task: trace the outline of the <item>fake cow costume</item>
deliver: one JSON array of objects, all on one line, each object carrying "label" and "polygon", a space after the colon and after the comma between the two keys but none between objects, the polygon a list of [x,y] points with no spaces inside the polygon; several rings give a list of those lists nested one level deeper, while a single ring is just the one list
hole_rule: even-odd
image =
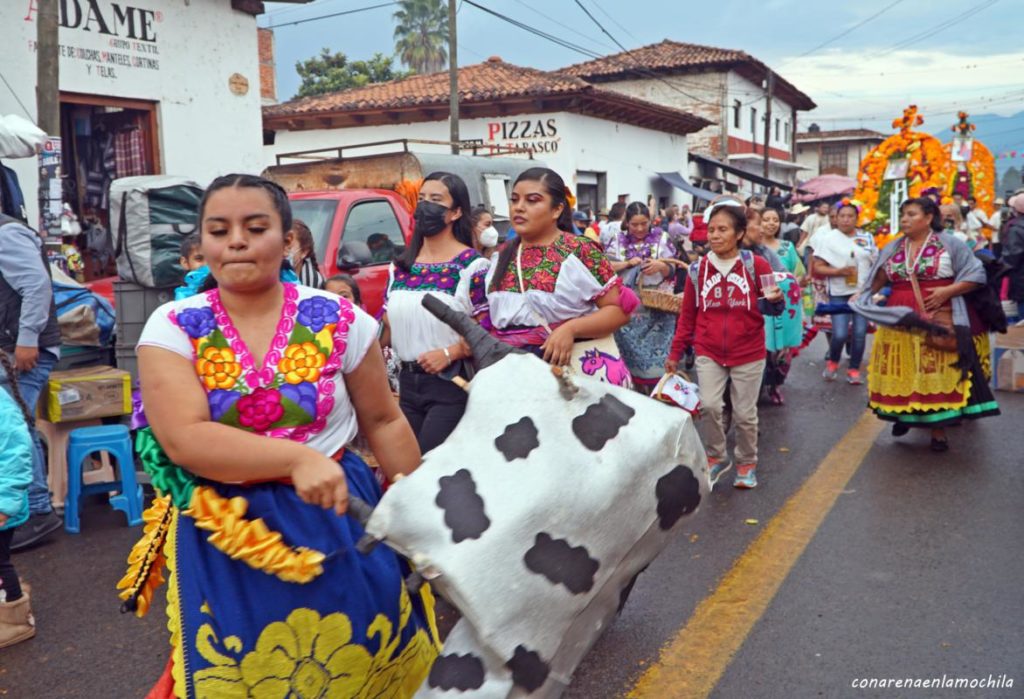
[{"label": "fake cow costume", "polygon": [[366,525],[367,535],[407,556],[426,579],[462,612],[418,697],[557,697],[568,686],[574,669],[614,616],[636,576],[654,559],[708,492],[706,457],[689,414],[628,390],[584,376],[571,379],[555,376],[551,367],[535,356],[517,353],[493,339],[471,321],[427,297],[423,305],[465,335],[482,369],[471,382],[466,415],[445,443],[428,453],[418,470],[396,483],[380,501]]}]

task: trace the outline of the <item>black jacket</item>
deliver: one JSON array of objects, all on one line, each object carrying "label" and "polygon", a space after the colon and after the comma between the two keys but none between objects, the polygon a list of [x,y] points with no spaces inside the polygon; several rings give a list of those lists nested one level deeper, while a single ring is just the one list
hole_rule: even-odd
[{"label": "black jacket", "polygon": [[1009,276],[1010,280],[1010,298],[1019,304],[1024,303],[1024,214],[1017,214],[1009,223],[1001,239],[1002,247],[1002,259],[1010,268]]}]

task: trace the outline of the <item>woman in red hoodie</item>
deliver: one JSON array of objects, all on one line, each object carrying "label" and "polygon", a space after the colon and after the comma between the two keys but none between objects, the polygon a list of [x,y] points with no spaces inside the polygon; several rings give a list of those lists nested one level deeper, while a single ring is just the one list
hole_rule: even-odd
[{"label": "woman in red hoodie", "polygon": [[731,383],[732,421],[736,428],[736,453],[737,469],[734,486],[740,488],[756,488],[757,440],[757,403],[766,357],[764,315],[778,315],[784,308],[783,294],[777,285],[761,285],[761,276],[774,274],[767,260],[739,248],[747,223],[743,205],[731,198],[715,201],[707,212],[709,253],[691,266],[686,280],[682,306],[666,369],[674,373],[684,353],[692,347],[696,354],[696,367],[704,412],[709,416],[705,438],[712,487],[731,466],[726,450],[726,437],[723,417],[724,395],[727,386]]}]

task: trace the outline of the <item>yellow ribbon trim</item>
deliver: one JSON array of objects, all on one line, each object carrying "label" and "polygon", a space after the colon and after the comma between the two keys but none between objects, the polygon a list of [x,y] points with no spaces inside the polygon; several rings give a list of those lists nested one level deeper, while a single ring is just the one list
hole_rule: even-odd
[{"label": "yellow ribbon trim", "polygon": [[143,512],[144,527],[142,536],[134,545],[128,557],[128,570],[115,587],[120,591],[119,598],[126,601],[137,595],[135,614],[141,618],[148,612],[154,592],[165,580],[162,570],[166,562],[164,547],[171,520],[165,520],[170,504],[170,496],[154,498],[150,507]]},{"label": "yellow ribbon trim", "polygon": [[167,590],[166,611],[168,618],[167,627],[170,634],[170,644],[172,648],[171,672],[175,697],[179,699],[186,699],[187,685],[185,673],[184,650],[182,642],[182,628],[177,574],[176,545],[178,512],[176,511],[169,529],[166,546],[169,581]]},{"label": "yellow ribbon trim", "polygon": [[286,582],[307,583],[323,573],[322,563],[325,558],[324,553],[304,547],[291,547],[283,542],[281,533],[270,530],[262,518],[251,520],[244,519],[249,503],[242,497],[225,499],[209,486],[197,486],[194,490],[190,506],[184,513],[195,520],[196,527],[211,532],[207,542],[233,559],[242,561],[256,569],[275,576]]}]

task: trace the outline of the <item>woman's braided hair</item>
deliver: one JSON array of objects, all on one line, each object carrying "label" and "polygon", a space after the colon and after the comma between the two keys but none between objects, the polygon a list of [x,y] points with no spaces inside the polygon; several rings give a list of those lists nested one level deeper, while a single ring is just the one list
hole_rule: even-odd
[{"label": "woman's braided hair", "polygon": [[17,374],[14,366],[6,352],[0,351],[0,360],[6,373],[8,382],[11,388],[11,393],[17,404],[21,410],[28,426],[31,427],[34,425],[34,419],[31,411],[24,400],[17,382]]}]

